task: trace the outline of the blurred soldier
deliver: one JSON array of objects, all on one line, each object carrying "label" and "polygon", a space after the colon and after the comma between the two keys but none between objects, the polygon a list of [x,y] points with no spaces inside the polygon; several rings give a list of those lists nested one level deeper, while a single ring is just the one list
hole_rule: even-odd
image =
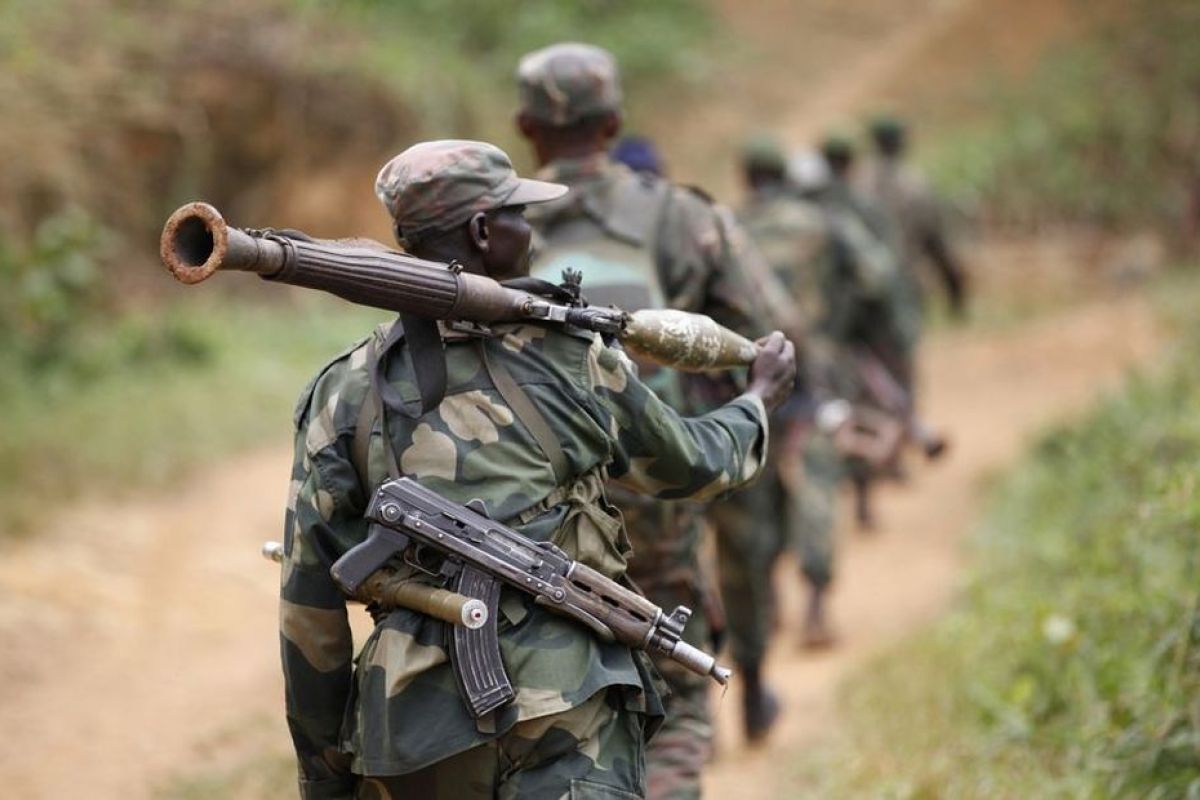
[{"label": "blurred soldier", "polygon": [[[886,253],[889,290],[870,313],[870,330],[861,332],[863,342],[875,357],[880,360],[906,391],[911,393],[914,378],[913,367],[920,326],[920,307],[915,304],[903,266],[904,250],[901,230],[894,217],[870,197],[860,191],[855,180],[856,154],[854,143],[847,137],[835,133],[822,140],[820,151],[828,167],[829,179],[820,196],[823,203],[843,218],[842,226],[854,245],[859,258],[884,258]],[[857,218],[865,233],[848,224],[851,217]],[[878,251],[878,255],[867,255],[872,251]]]},{"label": "blurred soldier", "polygon": [[[864,362],[878,365],[877,351],[885,354],[898,365],[903,349],[896,319],[896,298],[897,266],[894,252],[867,222],[880,223],[863,208],[847,182],[854,151],[847,141],[825,141],[820,152],[800,152],[790,164],[791,178],[800,195],[821,207],[830,233],[832,258],[822,296],[824,300],[823,316],[816,326],[837,354],[835,376],[839,394],[854,403],[878,407],[902,420],[907,414],[906,407],[892,407],[875,399],[861,374]],[[855,518],[862,529],[874,527],[871,489],[875,468],[858,457],[849,457],[843,467],[855,490]]]},{"label": "blurred soldier", "polygon": [[[742,576],[731,568],[721,571],[729,609],[754,591],[753,583],[772,573],[775,560],[789,545],[797,547],[803,574],[810,587],[808,606],[804,615],[803,645],[814,648],[830,645],[834,640],[825,615],[825,596],[833,575],[833,504],[841,469],[828,437],[818,434],[813,417],[819,401],[835,397],[836,345],[825,336],[826,296],[831,286],[834,255],[832,233],[824,212],[818,205],[798,197],[788,184],[786,160],[782,147],[772,137],[758,135],[747,141],[742,152],[742,168],[748,196],[738,218],[804,318],[805,391],[797,393],[771,421],[776,435],[770,467],[759,481],[773,488],[775,513],[761,522],[773,535],[763,537],[758,575]],[[765,607],[755,624],[769,631],[772,616]]]},{"label": "blurred soldier", "polygon": [[[294,467],[286,523],[281,595],[281,641],[288,719],[299,763],[303,798],[593,798],[643,794],[643,738],[663,711],[647,663],[624,646],[596,639],[585,627],[543,609],[522,593],[505,588],[500,598],[500,648],[517,697],[512,703],[476,721],[467,711],[448,662],[445,624],[405,608],[371,608],[376,625],[355,661],[345,599],[329,576],[330,564],[366,536],[365,507],[375,488],[390,475],[407,475],[460,504],[479,497],[496,518],[615,579],[623,579],[629,550],[619,517],[604,498],[606,477],[634,490],[677,498],[709,496],[752,478],[760,471],[766,446],[766,410],[785,395],[795,374],[791,347],[778,335],[766,339],[743,396],[703,417],[684,420],[641,383],[625,355],[583,330],[531,323],[491,325],[489,329],[437,326],[403,317],[329,363],[306,389],[297,407]],[[378,175],[376,190],[393,219],[397,238],[417,257],[460,264],[466,271],[502,279],[522,274],[531,234],[522,209],[562,196],[563,186],[517,178],[504,152],[480,142],[420,143],[391,160]],[[445,374],[438,391],[426,392],[429,372]],[[417,565],[407,562],[396,569],[424,581]]]},{"label": "blurred soldier", "polygon": [[927,181],[913,166],[904,162],[907,143],[907,133],[903,122],[891,117],[879,117],[868,127],[877,154],[864,171],[861,182],[864,192],[892,218],[899,231],[902,250],[901,267],[910,301],[920,309],[922,300],[921,283],[917,274],[921,262],[927,261],[932,264],[945,292],[951,313],[961,318],[966,312],[966,274],[961,261],[952,247],[944,216],[938,201]]},{"label": "blurred soldier", "polygon": [[[554,281],[566,266],[583,272],[583,293],[590,302],[627,308],[668,307],[706,313],[731,328],[754,337],[761,333],[749,300],[753,292],[745,280],[727,222],[701,193],[674,185],[645,171],[637,173],[612,159],[608,151],[621,126],[621,91],[617,66],[610,53],[592,46],[567,42],[525,55],[517,68],[521,107],[516,120],[520,131],[529,141],[541,166],[539,177],[571,186],[569,196],[530,212],[530,221],[536,230],[533,275]],[[710,612],[694,614],[684,637],[694,645],[710,645],[711,626],[720,621],[716,596],[698,565],[698,546],[703,534],[702,508],[681,504],[648,503],[624,493],[613,497],[625,517],[635,555],[629,574],[655,603],[682,603]],[[698,797],[701,770],[709,755],[711,735],[706,682],[664,660],[657,662],[673,691],[664,727],[650,744],[647,755],[649,795],[656,798]],[[645,365],[644,379],[670,403],[682,405],[687,394],[677,374]]]}]

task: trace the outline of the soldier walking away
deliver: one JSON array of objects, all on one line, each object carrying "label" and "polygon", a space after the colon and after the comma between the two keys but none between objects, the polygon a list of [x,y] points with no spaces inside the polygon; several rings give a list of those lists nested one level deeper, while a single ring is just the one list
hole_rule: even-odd
[{"label": "soldier walking away", "polygon": [[[531,272],[538,277],[554,281],[565,267],[581,271],[585,296],[592,302],[630,308],[673,308],[704,313],[751,338],[762,333],[751,304],[752,291],[744,277],[740,253],[728,229],[729,221],[701,193],[671,184],[646,170],[635,171],[614,159],[609,148],[620,131],[622,96],[617,64],[607,50],[584,44],[563,42],[526,55],[518,65],[519,110],[516,123],[540,163],[539,178],[571,186],[568,196],[529,211],[536,232]],[[708,577],[699,567],[698,549],[704,532],[703,509],[695,505],[654,503],[617,490],[613,496],[626,521],[634,553],[629,574],[656,604],[683,602],[697,609],[684,636],[692,645],[708,644],[720,619],[719,602]],[[693,675],[661,660],[658,664],[672,690],[665,726],[650,744],[647,755],[648,796],[655,798],[693,798],[699,796],[701,772],[710,755],[711,730],[707,684]],[[677,373],[642,364],[644,377],[663,399],[680,409],[697,410]]]},{"label": "soldier walking away", "polygon": [[[820,432],[814,419],[818,406],[839,396],[838,345],[827,333],[827,296],[836,280],[834,242],[829,222],[819,205],[799,197],[788,184],[785,152],[773,137],[757,134],[743,145],[741,167],[748,197],[739,212],[740,222],[788,293],[802,321],[805,365],[803,387],[773,417],[775,436],[769,468],[760,481],[772,486],[776,497],[770,535],[763,544],[763,561],[752,581],[772,574],[775,561],[788,547],[795,547],[809,591],[801,642],[808,648],[825,648],[835,641],[826,613],[826,598],[833,575],[833,537],[834,503],[841,470],[829,436]],[[762,624],[770,625],[769,614]]]},{"label": "soldier walking away", "polygon": [[[306,798],[607,798],[642,796],[644,741],[663,713],[648,661],[621,644],[599,640],[587,628],[535,605],[525,593],[504,588],[499,601],[499,646],[516,699],[477,720],[467,711],[448,660],[445,623],[406,608],[371,607],[375,628],[354,660],[346,601],[328,571],[335,560],[366,537],[365,507],[374,490],[391,476],[408,476],[458,504],[480,499],[490,515],[536,540],[553,542],[569,556],[613,579],[623,579],[629,550],[619,516],[605,499],[603,484],[610,477],[631,489],[673,498],[704,497],[753,479],[762,468],[766,444],[766,410],[786,395],[794,376],[794,353],[780,334],[764,340],[744,394],[701,418],[682,419],[639,380],[626,357],[594,334],[550,323],[440,326],[403,316],[329,362],[304,391],[296,410],[295,456],[285,526],[280,613],[287,716],[299,764],[301,795]],[[403,246],[418,257],[455,263],[468,272],[503,279],[522,274],[531,233],[522,209],[561,197],[566,187],[518,178],[502,150],[479,142],[445,141],[417,144],[387,163],[375,184]],[[431,565],[411,552],[398,574],[426,583]]]},{"label": "soldier walking away", "polygon": [[[907,439],[916,443],[930,459],[939,457],[946,449],[946,439],[923,423],[915,411],[915,360],[920,331],[920,310],[904,272],[902,237],[899,227],[888,211],[859,189],[856,180],[857,154],[852,140],[835,134],[823,141],[820,152],[826,166],[827,180],[813,195],[829,211],[847,246],[846,251],[860,277],[877,284],[878,290],[845,298],[838,323],[854,375],[855,400],[903,421]],[[895,457],[884,469],[852,458],[846,463],[856,496],[856,518],[864,531],[874,528],[872,486],[878,478],[902,479],[905,475],[899,451]]]},{"label": "soldier walking away", "polygon": [[923,299],[918,271],[922,262],[932,264],[945,294],[950,312],[960,320],[967,311],[967,275],[960,257],[953,247],[941,205],[925,177],[906,160],[908,133],[903,121],[884,115],[870,122],[869,131],[875,150],[875,157],[864,169],[861,184],[864,192],[890,216],[900,235],[901,263],[912,301],[920,310]]}]

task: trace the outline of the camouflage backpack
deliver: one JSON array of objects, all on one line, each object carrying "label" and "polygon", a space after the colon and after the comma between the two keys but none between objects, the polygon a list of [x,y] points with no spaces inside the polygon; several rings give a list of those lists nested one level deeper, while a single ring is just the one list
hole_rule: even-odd
[{"label": "camouflage backpack", "polygon": [[539,232],[531,275],[552,282],[560,281],[563,270],[568,267],[583,273],[583,294],[592,305],[614,305],[628,311],[665,307],[665,296],[659,275],[659,252],[657,233],[671,200],[670,185],[664,181],[643,176],[618,182],[613,185],[614,196],[607,211],[594,208],[584,197],[568,211],[559,211],[543,223],[532,213],[530,217]]}]

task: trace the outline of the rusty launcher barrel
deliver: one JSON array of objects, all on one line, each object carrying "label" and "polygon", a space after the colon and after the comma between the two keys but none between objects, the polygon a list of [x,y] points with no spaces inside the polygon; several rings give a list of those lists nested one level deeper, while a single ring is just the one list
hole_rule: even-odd
[{"label": "rusty launcher barrel", "polygon": [[676,311],[644,310],[629,314],[614,308],[566,306],[448,265],[419,259],[368,240],[315,240],[303,235],[232,228],[212,205],[195,201],[177,209],[167,220],[160,241],[160,256],[168,269],[181,283],[197,284],[218,271],[247,271],[271,281],[329,292],[353,303],[436,320],[458,320],[482,323],[539,320],[555,321],[617,336],[631,352],[666,366],[693,371],[720,369],[750,364],[758,352],[754,343],[703,316]]}]

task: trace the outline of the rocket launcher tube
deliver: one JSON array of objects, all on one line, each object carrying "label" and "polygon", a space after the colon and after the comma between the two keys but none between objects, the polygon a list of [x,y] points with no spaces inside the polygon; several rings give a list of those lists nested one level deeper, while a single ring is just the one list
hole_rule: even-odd
[{"label": "rocket launcher tube", "polygon": [[534,320],[556,321],[615,336],[640,357],[677,369],[699,371],[749,365],[756,355],[756,345],[704,316],[679,311],[643,310],[630,315],[616,308],[572,307],[503,285],[487,277],[398,252],[370,240],[317,240],[297,233],[245,230],[231,227],[213,206],[195,201],[177,209],[166,222],[160,241],[160,257],[170,272],[184,284],[200,283],[219,271],[247,271],[271,281],[325,291],[354,303],[435,320],[458,320],[482,323]]}]

